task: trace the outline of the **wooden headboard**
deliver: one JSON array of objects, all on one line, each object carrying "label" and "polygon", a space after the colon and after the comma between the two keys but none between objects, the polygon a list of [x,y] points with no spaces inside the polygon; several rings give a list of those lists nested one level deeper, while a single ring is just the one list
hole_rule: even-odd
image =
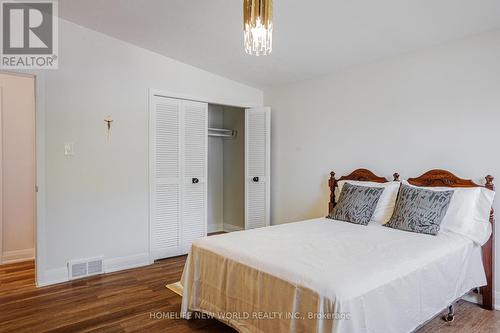
[{"label": "wooden headboard", "polygon": [[[493,177],[489,175],[485,177],[486,182],[485,185],[479,185],[471,180],[459,178],[450,172],[445,170],[434,169],[427,172],[418,177],[408,179],[409,183],[416,186],[427,187],[484,187],[490,190],[494,190]],[[494,241],[494,211],[492,206],[489,219],[492,227],[492,234],[489,240],[482,246],[483,261],[487,282],[487,286],[481,287],[480,292],[483,297],[483,302],[482,307],[489,310],[494,310],[494,281],[493,277],[494,267],[493,257]],[[338,186],[338,182],[342,180],[367,181],[382,183],[389,182],[386,178],[377,176],[369,170],[365,169],[357,169],[347,176],[343,176],[338,179],[335,178],[335,173],[331,171],[329,182],[330,191],[329,212],[334,208],[336,204],[335,197],[335,190]],[[399,181],[399,173],[393,173],[394,181]]]},{"label": "wooden headboard", "polygon": [[[484,187],[491,190],[494,190],[493,178],[490,174],[485,177],[486,182],[485,185],[480,185],[475,183],[471,180],[459,178],[450,172],[445,170],[434,169],[429,171],[418,177],[414,178],[409,178],[408,182],[413,185],[427,187]],[[494,267],[493,257],[494,241],[494,211],[492,206],[490,213],[490,218],[489,218],[492,228],[492,234],[487,242],[482,246],[483,261],[487,282],[487,286],[481,287],[480,292],[483,297],[483,302],[482,307],[489,310],[494,310],[494,281],[493,277]]]},{"label": "wooden headboard", "polygon": [[[338,186],[338,182],[343,180],[360,181],[368,181],[382,183],[388,182],[387,178],[377,176],[369,170],[360,168],[362,169],[357,169],[352,172],[347,176],[343,176],[338,179],[335,178],[335,172],[330,172],[330,176],[329,183],[330,191],[329,212],[334,208],[336,204],[335,197],[335,190]],[[399,180],[399,174],[395,173],[394,176],[395,180]]]}]

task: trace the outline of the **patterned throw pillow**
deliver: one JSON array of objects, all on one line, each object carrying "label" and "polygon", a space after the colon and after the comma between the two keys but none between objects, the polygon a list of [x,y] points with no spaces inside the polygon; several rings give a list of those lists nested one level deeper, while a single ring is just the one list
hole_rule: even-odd
[{"label": "patterned throw pillow", "polygon": [[436,191],[402,185],[399,193],[394,212],[390,220],[385,226],[397,229],[426,234],[435,235],[439,232],[441,223],[445,215],[451,201],[454,191]]},{"label": "patterned throw pillow", "polygon": [[380,188],[354,185],[347,183],[342,188],[337,205],[333,208],[328,217],[332,219],[354,223],[363,225],[367,225],[373,214],[384,189],[385,188]]}]

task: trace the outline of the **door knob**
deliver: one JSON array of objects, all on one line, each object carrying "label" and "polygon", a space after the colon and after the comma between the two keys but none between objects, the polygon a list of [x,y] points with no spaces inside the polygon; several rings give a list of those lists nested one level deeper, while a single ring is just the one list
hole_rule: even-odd
[{"label": "door knob", "polygon": [[197,178],[192,178],[192,183],[195,184],[199,183],[199,179]]},{"label": "door knob", "polygon": [[253,182],[259,182],[259,177],[253,177],[252,181],[253,179]]}]

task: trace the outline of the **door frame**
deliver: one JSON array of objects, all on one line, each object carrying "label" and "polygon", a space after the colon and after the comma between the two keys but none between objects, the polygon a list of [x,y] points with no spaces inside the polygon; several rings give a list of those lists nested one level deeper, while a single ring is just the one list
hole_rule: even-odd
[{"label": "door frame", "polygon": [[17,71],[5,70],[0,70],[0,73],[34,78],[35,92],[35,166],[35,182],[37,191],[35,191],[35,216],[34,220],[35,226],[34,238],[35,254],[35,281],[37,286],[43,285],[45,280],[46,262],[46,241],[44,237],[45,233],[45,136],[45,74],[43,70],[21,70]]},{"label": "door frame", "polygon": [[148,95],[147,105],[148,111],[148,191],[148,208],[149,206],[148,215],[148,244],[150,263],[153,263],[152,254],[151,229],[152,225],[151,222],[152,200],[151,196],[152,190],[151,186],[152,182],[151,176],[152,168],[151,164],[152,158],[151,153],[152,149],[151,145],[153,132],[152,116],[154,104],[153,101],[153,97],[155,96],[171,98],[185,100],[225,106],[243,108],[261,107],[261,105],[252,105],[248,103],[235,101],[224,99],[215,99],[200,95],[192,95],[176,92],[161,90],[162,89],[148,88]]},{"label": "door frame", "polygon": [[3,262],[3,217],[4,213],[3,208],[3,169],[3,111],[3,89],[4,88],[0,87],[0,266]]},{"label": "door frame", "polygon": [[[263,105],[253,105],[249,103],[241,102],[232,100],[224,99],[216,99],[205,96],[199,95],[192,95],[181,93],[152,88],[149,88],[148,97],[148,107],[151,106],[151,97],[155,95],[158,96],[199,102],[224,106],[243,108],[261,107]],[[148,110],[151,112],[151,109]]]},{"label": "door frame", "polygon": [[[42,178],[44,174],[39,173],[40,168],[39,159],[44,161],[44,155],[40,146],[38,145],[39,141],[40,127],[38,123],[38,119],[43,116],[38,114],[42,107],[38,98],[41,87],[41,80],[37,79],[38,75],[29,71],[24,71],[20,72],[5,70],[0,70],[0,74],[32,78],[34,86],[34,108],[33,112],[34,130],[34,152],[33,150],[35,164],[33,172],[34,174],[34,183],[35,187],[33,192],[34,200],[33,239],[34,244],[35,276],[35,281],[37,281],[38,273],[37,255],[38,251],[38,214],[40,211],[38,205],[39,203],[37,199],[38,180]],[[0,244],[0,264],[3,263],[3,181],[3,164],[0,159]],[[3,88],[0,88],[0,103],[2,103],[0,107],[0,158],[3,159]]]}]

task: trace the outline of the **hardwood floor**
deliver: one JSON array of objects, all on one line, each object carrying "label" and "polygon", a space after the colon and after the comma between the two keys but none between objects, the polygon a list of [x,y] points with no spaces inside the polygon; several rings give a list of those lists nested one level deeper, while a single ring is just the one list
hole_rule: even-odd
[{"label": "hardwood floor", "polygon": [[[236,332],[213,319],[186,320],[174,318],[155,319],[154,314],[160,312],[166,314],[170,313],[177,314],[180,309],[181,298],[171,291],[165,288],[166,284],[178,281],[182,273],[185,256],[160,261],[150,266],[53,286],[41,288],[34,288],[34,263],[29,262],[0,266],[0,332],[119,332]],[[437,317],[417,333],[442,333],[469,332],[479,333],[500,332],[500,312],[483,310],[476,305],[461,301],[456,310],[456,317],[454,323],[447,323]]]}]

